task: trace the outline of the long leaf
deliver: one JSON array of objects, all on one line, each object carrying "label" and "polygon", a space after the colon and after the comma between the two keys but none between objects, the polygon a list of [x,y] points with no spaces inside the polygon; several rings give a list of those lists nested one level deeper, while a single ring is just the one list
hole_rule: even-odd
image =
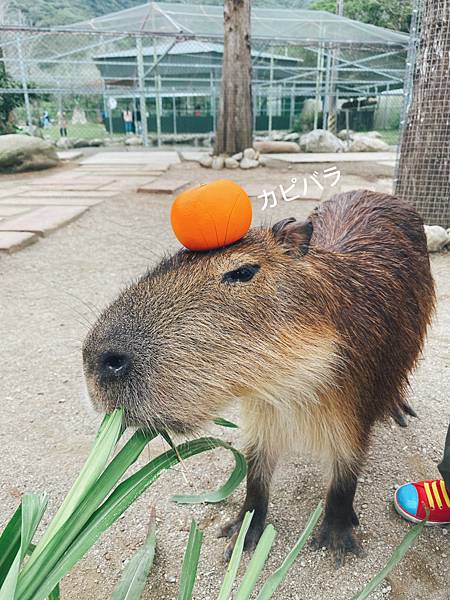
[{"label": "long leaf", "polygon": [[0,600],[13,600],[15,596],[20,567],[37,528],[45,511],[47,504],[47,497],[43,494],[41,495],[27,494],[22,497],[21,504],[22,508],[21,513],[21,521],[20,546],[12,564],[0,590]]},{"label": "long leaf", "polygon": [[156,523],[155,510],[152,509],[147,537],[143,545],[135,555],[130,560],[124,570],[121,580],[113,592],[110,600],[139,600],[144,590],[147,578],[154,559],[156,542]]},{"label": "long leaf", "polygon": [[20,548],[22,509],[22,504],[20,504],[4,529],[0,538],[0,589]]},{"label": "long leaf", "polygon": [[289,553],[281,565],[266,581],[263,587],[257,597],[257,600],[267,600],[272,597],[274,593],[284,579],[288,571],[289,571],[298,555],[306,543],[318,521],[322,513],[323,509],[322,503],[321,501],[311,516],[303,532],[295,545]]},{"label": "long leaf", "polygon": [[178,600],[191,600],[196,578],[199,559],[201,549],[203,540],[203,534],[198,527],[194,520],[192,522],[188,542],[184,556],[180,580]]},{"label": "long leaf", "polygon": [[277,533],[272,525],[268,525],[265,529],[259,541],[242,580],[241,584],[235,597],[235,600],[248,600],[255,587],[273,545]]},{"label": "long leaf", "polygon": [[49,540],[45,550],[33,564],[30,559],[25,566],[19,578],[18,587],[19,598],[32,581],[34,585],[39,580],[44,580],[46,576],[63,555],[72,542],[82,530],[84,526],[95,511],[111,491],[126,471],[138,458],[148,443],[158,434],[154,431],[148,430],[146,431],[137,431],[127,442],[114,458],[99,478],[81,503],[64,524]]},{"label": "long leaf", "polygon": [[34,564],[48,542],[54,534],[68,518],[83,499],[90,488],[98,478],[105,468],[119,438],[121,433],[122,423],[122,409],[118,409],[105,416],[101,425],[95,441],[90,453],[78,477],[42,537],[29,561],[30,565]]},{"label": "long leaf", "polygon": [[218,600],[228,600],[230,597],[232,589],[243,552],[245,537],[249,528],[254,512],[252,511],[245,514],[231,557],[226,572],[221,589],[219,593]]},{"label": "long leaf", "polygon": [[235,466],[228,480],[219,489],[198,495],[178,495],[172,496],[171,500],[178,503],[183,504],[213,503],[217,503],[222,501],[229,497],[237,488],[245,477],[247,472],[247,465],[245,457],[238,451],[230,446],[229,448],[232,452],[235,460]]},{"label": "long leaf", "polygon": [[[222,440],[207,437],[191,441],[178,446],[177,451],[170,450],[156,458],[121,483],[95,512],[80,532],[77,528],[77,523],[84,518],[85,507],[90,500],[90,495],[78,508],[50,541],[46,550],[32,568],[25,573],[25,568],[18,586],[18,600],[43,600],[50,591],[86,553],[105,530],[109,528],[123,513],[159,476],[165,470],[179,462],[179,457],[186,459],[199,453],[211,450],[216,447],[223,447],[235,452],[234,448]],[[97,488],[102,486],[101,476],[91,492],[94,496],[99,494]]]},{"label": "long leaf", "polygon": [[214,419],[214,423],[220,426],[226,427],[229,428],[238,428],[240,427],[236,424],[228,420],[219,417],[219,418]]},{"label": "long leaf", "polygon": [[422,531],[426,523],[425,519],[410,529],[401,542],[394,551],[386,566],[373,578],[365,588],[354,596],[353,596],[351,600],[363,600],[368,597],[371,592],[382,582],[402,559],[412,544]]}]

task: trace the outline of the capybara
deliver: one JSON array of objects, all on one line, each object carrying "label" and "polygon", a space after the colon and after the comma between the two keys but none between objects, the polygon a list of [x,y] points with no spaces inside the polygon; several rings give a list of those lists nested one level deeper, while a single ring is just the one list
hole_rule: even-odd
[{"label": "capybara", "polygon": [[320,458],[330,474],[324,519],[316,538],[317,545],[329,547],[340,564],[347,553],[361,551],[353,528],[359,523],[353,505],[358,474],[364,461],[373,424],[392,415],[401,426],[405,424],[404,413],[414,414],[406,399],[409,374],[419,358],[434,306],[435,296],[422,221],[412,207],[392,196],[366,191],[338,194],[315,209],[304,223],[289,217],[271,227],[252,228],[241,240],[229,246],[204,252],[181,250],[166,259],[123,292],[102,314],[85,341],[83,352],[87,384],[94,405],[105,412],[122,405],[128,424],[140,427],[150,426],[188,434],[219,415],[232,400],[240,399],[248,465],[247,494],[241,513],[223,532],[233,539],[246,511],[255,510],[245,546],[254,547],[265,525],[271,477],[281,455],[291,448],[304,448]]}]

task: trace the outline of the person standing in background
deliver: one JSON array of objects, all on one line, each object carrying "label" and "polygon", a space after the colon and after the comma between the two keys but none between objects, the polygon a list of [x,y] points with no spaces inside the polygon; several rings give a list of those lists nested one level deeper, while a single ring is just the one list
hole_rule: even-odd
[{"label": "person standing in background", "polygon": [[58,113],[58,123],[60,135],[62,137],[67,137],[67,122],[66,115],[64,111],[62,111]]},{"label": "person standing in background", "polygon": [[122,112],[122,117],[124,122],[126,135],[131,134],[132,134],[133,130],[133,115],[132,110],[131,112],[128,106],[127,109]]}]

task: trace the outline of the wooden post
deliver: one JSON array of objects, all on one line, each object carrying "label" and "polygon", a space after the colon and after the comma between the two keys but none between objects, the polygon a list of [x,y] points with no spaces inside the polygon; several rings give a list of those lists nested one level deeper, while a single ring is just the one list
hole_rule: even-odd
[{"label": "wooden post", "polygon": [[216,132],[215,154],[233,154],[252,146],[253,140],[252,100],[251,81],[251,58],[250,25],[251,0],[224,0],[224,46],[220,106],[219,115]]}]

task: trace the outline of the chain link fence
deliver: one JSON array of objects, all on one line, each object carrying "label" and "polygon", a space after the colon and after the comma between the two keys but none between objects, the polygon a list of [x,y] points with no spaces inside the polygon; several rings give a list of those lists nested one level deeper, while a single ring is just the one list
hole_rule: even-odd
[{"label": "chain link fence", "polygon": [[402,120],[403,130],[396,175],[396,193],[415,206],[421,214],[427,224],[450,227],[450,17],[448,0],[416,0],[414,7],[410,46],[408,54],[408,68],[405,105]]},{"label": "chain link fence", "polygon": [[[123,143],[164,144],[172,143],[211,144],[218,112],[223,48],[222,7],[150,4],[66,28],[38,29],[11,24],[0,27],[0,93],[4,101],[0,116],[0,131],[23,130],[53,140],[61,146]],[[252,27],[252,87],[254,128],[257,135],[279,137],[281,132],[303,132],[320,127],[337,131],[348,128],[357,131],[378,131],[390,145],[398,142],[406,52],[405,35],[360,24],[352,27],[334,15],[309,11],[270,11],[254,8]],[[268,35],[268,23],[279,32],[276,36]],[[179,32],[188,25],[199,33]]]}]

